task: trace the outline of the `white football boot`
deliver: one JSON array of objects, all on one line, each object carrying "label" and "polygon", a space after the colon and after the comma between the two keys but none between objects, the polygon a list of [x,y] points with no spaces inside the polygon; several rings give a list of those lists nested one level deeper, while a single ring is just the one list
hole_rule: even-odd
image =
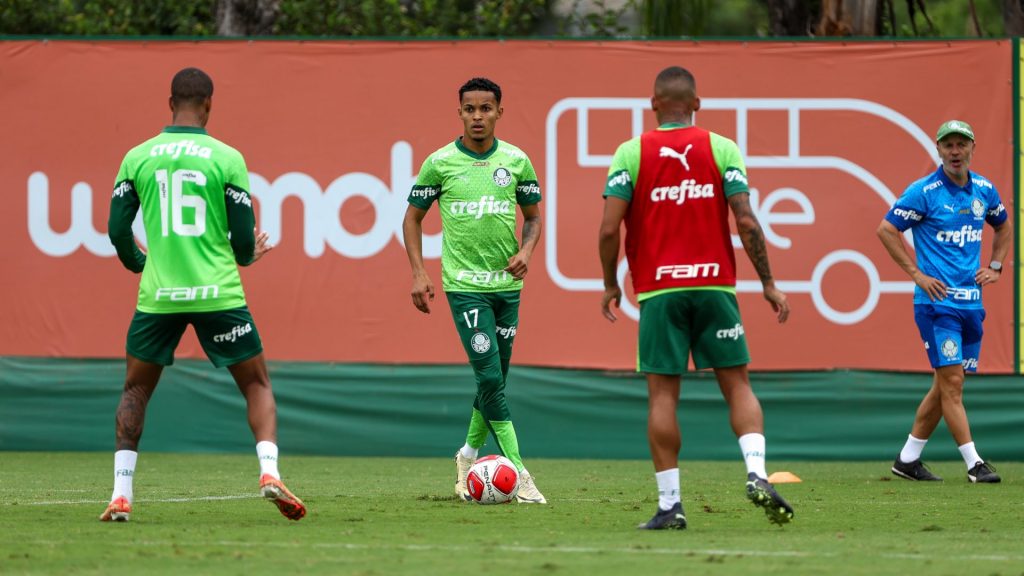
[{"label": "white football boot", "polygon": [[545,498],[535,485],[532,475],[528,471],[524,470],[520,473],[520,480],[519,487],[516,498],[519,503],[523,503],[546,504],[547,502]]},{"label": "white football boot", "polygon": [[457,474],[454,488],[456,496],[460,499],[468,502],[473,500],[469,492],[467,486],[467,478],[470,470],[476,461],[476,458],[472,458],[462,457],[461,449],[456,452],[455,459]]}]

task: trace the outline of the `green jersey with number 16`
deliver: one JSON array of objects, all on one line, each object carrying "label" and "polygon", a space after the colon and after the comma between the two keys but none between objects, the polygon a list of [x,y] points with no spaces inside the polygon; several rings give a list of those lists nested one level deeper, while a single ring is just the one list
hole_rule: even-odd
[{"label": "green jersey with number 16", "polygon": [[525,153],[509,143],[495,139],[493,147],[483,154],[474,153],[457,140],[437,150],[426,159],[408,198],[408,203],[426,211],[436,201],[440,206],[442,225],[442,284],[445,292],[475,292],[480,293],[521,290],[523,283],[504,270],[509,260],[519,250],[516,234],[516,205],[527,206],[541,202],[541,192],[533,166]]},{"label": "green jersey with number 16", "polygon": [[[244,159],[238,151],[210,136],[201,127],[168,126],[157,136],[135,147],[126,154],[117,176],[111,204],[111,228],[124,229],[124,219],[133,219],[140,205],[147,239],[147,255],[143,258],[133,246],[118,246],[118,255],[129,269],[142,268],[137,309],[149,313],[205,312],[237,308],[247,304],[236,263],[248,264],[252,257],[253,216],[248,174]],[[239,243],[244,241],[247,230],[250,242],[237,257]],[[131,262],[131,251],[136,253],[137,262]]]}]

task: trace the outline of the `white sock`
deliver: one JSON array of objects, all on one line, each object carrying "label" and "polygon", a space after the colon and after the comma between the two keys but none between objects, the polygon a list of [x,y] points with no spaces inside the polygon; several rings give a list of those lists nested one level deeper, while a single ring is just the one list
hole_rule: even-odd
[{"label": "white sock", "polygon": [[133,477],[138,455],[137,451],[125,450],[120,450],[115,452],[115,461],[114,466],[115,470],[114,485],[111,501],[119,497],[124,497],[131,503],[133,500]]},{"label": "white sock", "polygon": [[959,450],[969,471],[972,467],[979,462],[984,462],[976,450],[974,442],[970,442],[958,447]]},{"label": "white sock", "polygon": [[738,438],[739,443],[747,469],[748,474],[753,472],[760,478],[767,479],[766,465],[765,461],[766,441],[762,433],[748,433]]},{"label": "white sock", "polygon": [[478,457],[479,449],[471,447],[467,442],[461,449],[461,453],[464,458],[475,459]]},{"label": "white sock", "polygon": [[278,448],[275,443],[268,441],[261,441],[257,443],[256,448],[260,466],[260,475],[269,474],[274,478],[280,480],[280,475],[278,469]]},{"label": "white sock", "polygon": [[670,510],[675,504],[680,502],[680,489],[679,472],[678,468],[674,468],[655,473],[658,488],[659,498],[659,508],[662,510]]},{"label": "white sock", "polygon": [[919,439],[909,434],[908,438],[899,456],[900,462],[909,463],[919,459],[928,440],[926,439]]}]

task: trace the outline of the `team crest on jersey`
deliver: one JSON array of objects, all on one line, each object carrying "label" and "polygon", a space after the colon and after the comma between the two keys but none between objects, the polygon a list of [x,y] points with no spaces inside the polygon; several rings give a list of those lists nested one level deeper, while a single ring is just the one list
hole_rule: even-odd
[{"label": "team crest on jersey", "polygon": [[951,338],[947,338],[941,345],[941,351],[944,356],[948,359],[953,359],[958,355],[959,351],[957,343]]},{"label": "team crest on jersey", "polygon": [[493,175],[493,179],[496,184],[501,187],[508,186],[511,182],[512,176],[509,170],[503,167],[500,167],[494,171]]},{"label": "team crest on jersey", "polygon": [[986,208],[983,202],[978,198],[973,199],[971,209],[974,216],[979,219],[983,218],[985,214]]},{"label": "team crest on jersey", "polygon": [[470,344],[473,351],[482,354],[490,350],[491,342],[489,338],[485,333],[477,332],[471,337]]}]

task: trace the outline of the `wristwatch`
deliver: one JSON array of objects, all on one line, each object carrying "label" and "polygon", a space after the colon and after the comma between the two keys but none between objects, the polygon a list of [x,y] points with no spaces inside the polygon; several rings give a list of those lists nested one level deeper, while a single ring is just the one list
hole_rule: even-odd
[{"label": "wristwatch", "polygon": [[999,272],[1001,272],[1003,266],[1001,262],[999,261],[992,261],[989,265],[988,267],[993,270]]}]

